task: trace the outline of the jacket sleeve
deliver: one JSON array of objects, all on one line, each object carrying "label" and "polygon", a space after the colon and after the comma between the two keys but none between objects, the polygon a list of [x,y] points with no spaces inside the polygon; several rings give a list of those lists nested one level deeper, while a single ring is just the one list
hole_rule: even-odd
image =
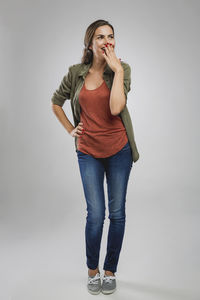
[{"label": "jacket sleeve", "polygon": [[62,107],[66,99],[70,99],[71,86],[72,76],[71,69],[71,65],[68,70],[68,72],[63,78],[61,82],[59,87],[58,88],[54,93],[51,99],[51,102],[54,104],[56,104]]},{"label": "jacket sleeve", "polygon": [[131,70],[130,66],[126,63],[126,65],[124,67],[124,91],[126,98],[126,104],[127,102],[127,95],[128,93],[131,89]]}]

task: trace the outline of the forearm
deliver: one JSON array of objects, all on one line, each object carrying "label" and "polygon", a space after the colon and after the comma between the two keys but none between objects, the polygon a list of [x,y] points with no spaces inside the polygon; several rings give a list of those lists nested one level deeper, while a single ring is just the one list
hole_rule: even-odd
[{"label": "forearm", "polygon": [[115,72],[112,87],[110,97],[110,109],[112,114],[114,115],[118,115],[123,109],[126,103],[126,98],[124,92],[124,72],[123,68]]},{"label": "forearm", "polygon": [[75,128],[71,123],[67,117],[64,111],[61,106],[53,104],[52,105],[52,109],[56,116],[60,122],[68,132],[69,133]]}]

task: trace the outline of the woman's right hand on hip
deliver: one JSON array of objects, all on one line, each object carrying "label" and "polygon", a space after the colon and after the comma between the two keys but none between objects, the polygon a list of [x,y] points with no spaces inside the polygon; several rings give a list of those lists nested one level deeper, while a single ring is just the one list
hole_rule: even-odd
[{"label": "woman's right hand on hip", "polygon": [[74,137],[76,136],[79,137],[84,133],[83,124],[82,122],[79,122],[78,126],[73,129],[70,133],[71,136]]}]

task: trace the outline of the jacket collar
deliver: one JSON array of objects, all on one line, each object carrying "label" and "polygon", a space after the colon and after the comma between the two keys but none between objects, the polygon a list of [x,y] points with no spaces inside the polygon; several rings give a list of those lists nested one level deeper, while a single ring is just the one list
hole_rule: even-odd
[{"label": "jacket collar", "polygon": [[[85,77],[87,74],[92,64],[92,62],[88,63],[90,64],[82,64],[78,74],[78,76],[83,76],[85,79]],[[108,64],[106,64],[105,68],[103,73],[105,74],[109,74],[113,73],[112,69],[110,68]]]}]

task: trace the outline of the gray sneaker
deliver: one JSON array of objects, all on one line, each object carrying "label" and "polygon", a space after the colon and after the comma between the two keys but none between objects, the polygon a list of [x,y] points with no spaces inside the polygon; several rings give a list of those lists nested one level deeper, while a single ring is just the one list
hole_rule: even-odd
[{"label": "gray sneaker", "polygon": [[109,294],[113,293],[116,289],[116,277],[114,276],[105,276],[104,274],[102,285],[102,293],[105,294]]},{"label": "gray sneaker", "polygon": [[98,273],[94,276],[88,276],[88,282],[87,284],[88,292],[92,294],[99,294],[101,290],[101,282],[100,273]]}]

